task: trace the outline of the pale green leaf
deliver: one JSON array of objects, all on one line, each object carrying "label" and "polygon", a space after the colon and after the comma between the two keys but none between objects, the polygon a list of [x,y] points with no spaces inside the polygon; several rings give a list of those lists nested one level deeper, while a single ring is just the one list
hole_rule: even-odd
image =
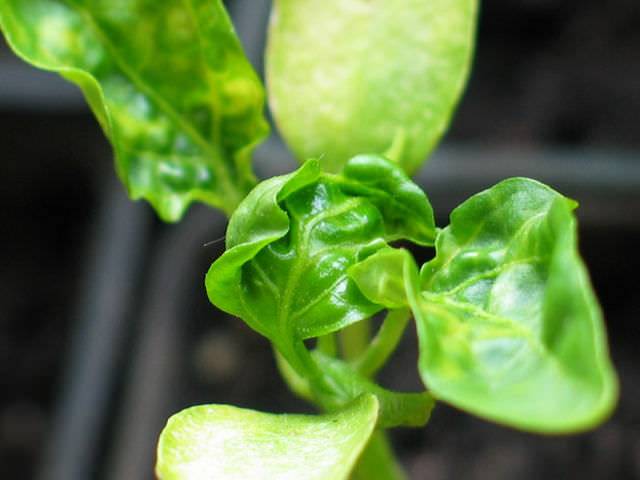
[{"label": "pale green leaf", "polygon": [[160,437],[156,470],[159,480],[209,480],[214,479],[237,480],[339,480],[346,479],[373,432],[378,412],[378,403],[375,396],[367,395],[360,397],[339,411],[323,415],[268,414],[224,405],[206,405],[189,408],[170,418]]},{"label": "pale green leaf", "polygon": [[321,156],[324,168],[338,172],[347,160],[357,153],[389,153],[409,174],[417,169],[445,131],[453,110],[461,94],[468,74],[474,42],[477,0],[275,0],[270,24],[267,53],[267,72],[270,106],[284,138],[300,160]]}]

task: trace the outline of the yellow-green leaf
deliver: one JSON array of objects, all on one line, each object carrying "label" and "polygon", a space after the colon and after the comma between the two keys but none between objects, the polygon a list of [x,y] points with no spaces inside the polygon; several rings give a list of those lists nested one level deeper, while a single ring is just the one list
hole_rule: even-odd
[{"label": "yellow-green leaf", "polygon": [[466,81],[474,44],[477,0],[275,0],[270,24],[267,54],[267,72],[270,106],[283,137],[301,161],[311,157],[322,158],[323,168],[338,172],[347,160],[357,153],[387,153],[410,174],[418,168],[443,134]]},{"label": "yellow-green leaf", "polygon": [[252,149],[267,133],[268,128],[263,116],[264,93],[261,84],[244,55],[237,36],[220,0],[3,0],[0,4],[0,27],[13,50],[26,61],[40,68],[56,72],[79,86],[114,148],[118,173],[133,199],[146,198],[164,220],[178,220],[192,201],[202,201],[230,213],[254,184],[249,155]]},{"label": "yellow-green leaf", "polygon": [[323,415],[268,414],[224,405],[206,405],[189,408],[170,418],[160,437],[156,470],[159,480],[260,480],[271,479],[286,480],[341,480],[347,478],[374,429],[378,412],[378,403],[374,395],[363,395],[339,411]]}]

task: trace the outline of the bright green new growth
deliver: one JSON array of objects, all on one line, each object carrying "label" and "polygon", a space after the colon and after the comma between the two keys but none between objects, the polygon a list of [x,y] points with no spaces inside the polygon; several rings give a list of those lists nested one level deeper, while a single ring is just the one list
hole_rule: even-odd
[{"label": "bright green new growth", "polygon": [[269,338],[296,374],[307,382],[310,398],[326,409],[338,407],[364,392],[380,393],[381,423],[388,426],[424,424],[432,406],[431,396],[421,394],[404,394],[385,391],[335,360],[311,357],[303,343],[305,339],[324,336],[371,317],[383,308],[366,299],[347,275],[347,269],[388,245],[388,240],[407,239],[419,244],[432,245],[436,233],[431,207],[425,194],[392,162],[376,155],[362,155],[349,160],[340,176],[321,173],[317,160],[310,160],[294,173],[264,181],[255,188],[240,205],[230,220],[227,236],[227,250],[211,267],[205,279],[209,298],[221,309],[245,320],[252,328]]},{"label": "bright green new growth", "polygon": [[[10,46],[29,63],[59,73],[80,87],[114,148],[118,172],[133,198],[147,198],[164,220],[178,220],[192,201],[203,201],[230,214],[225,253],[212,264],[205,281],[210,301],[241,319],[273,343],[279,369],[293,392],[327,413],[318,416],[265,414],[226,406],[195,406],[172,417],[159,439],[157,473],[162,480],[195,480],[207,478],[404,479],[384,434],[386,427],[425,425],[437,399],[493,421],[534,432],[561,433],[588,429],[603,421],[615,406],[618,384],[608,356],[602,316],[577,249],[575,203],[536,181],[512,178],[474,196],[453,211],[449,227],[437,230],[428,197],[406,174],[416,170],[444,132],[467,77],[474,42],[476,0],[276,0],[270,26],[267,65],[271,105],[283,135],[301,161],[309,159],[295,172],[254,185],[249,154],[269,130],[262,114],[264,90],[244,55],[221,0],[3,0],[0,4],[0,26]],[[417,325],[420,354],[418,369],[427,390],[413,393],[395,392],[378,385],[375,377],[397,347],[412,315]],[[396,240],[435,249],[435,257],[419,270],[409,252],[393,245]],[[371,318],[386,309],[386,317],[373,338],[368,328]]]},{"label": "bright green new growth", "polygon": [[13,50],[27,61],[41,68],[57,72],[80,87],[115,151],[117,170],[133,199],[146,198],[164,220],[173,221],[180,219],[188,205],[195,200],[204,202],[230,213],[255,183],[250,164],[251,149],[269,132],[262,113],[264,101],[263,89],[244,54],[221,0],[128,0],[115,3],[110,0],[3,0],[0,4],[0,26]]},{"label": "bright green new growth", "polygon": [[281,133],[300,161],[321,157],[324,169],[338,172],[348,159],[362,152],[385,153],[411,174],[423,163],[444,132],[467,79],[474,44],[477,0],[275,0],[270,24],[266,62],[270,106]]},{"label": "bright green new growth", "polygon": [[340,480],[346,479],[372,434],[378,411],[378,403],[374,395],[360,396],[345,408],[334,413],[323,415],[266,414],[224,405],[208,405],[189,408],[170,418],[159,439],[156,472],[160,480],[203,480],[220,479],[231,480],[298,479],[321,480],[325,479]]},{"label": "bright green new growth", "polygon": [[329,175],[321,173],[317,160],[310,160],[294,173],[267,180],[254,189],[240,205],[230,220],[225,254],[213,264],[207,276],[207,289],[211,300],[224,310],[242,318],[254,328],[282,348],[281,352],[290,362],[288,347],[281,344],[281,336],[288,343],[291,337],[301,340],[328,334],[369,317],[382,308],[367,301],[346,275],[346,268],[364,259],[393,240],[406,239],[422,245],[432,245],[436,234],[432,210],[425,194],[393,163],[379,156],[368,155],[351,158],[341,175]]}]

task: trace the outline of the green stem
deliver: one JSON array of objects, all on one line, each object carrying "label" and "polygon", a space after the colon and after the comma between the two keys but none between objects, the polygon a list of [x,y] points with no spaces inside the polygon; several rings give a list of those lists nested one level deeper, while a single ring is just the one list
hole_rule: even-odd
[{"label": "green stem", "polygon": [[365,449],[361,455],[351,475],[351,480],[368,480],[372,479],[381,480],[406,480],[406,475],[397,460],[386,435],[383,431],[375,431]]},{"label": "green stem", "polygon": [[392,143],[388,149],[384,152],[384,156],[390,160],[394,162],[399,164],[406,149],[407,139],[406,131],[402,128],[398,128],[394,136]]},{"label": "green stem", "polygon": [[338,347],[335,335],[333,333],[318,337],[317,342],[317,349],[323,353],[328,356],[335,357],[337,354]]},{"label": "green stem", "polygon": [[369,342],[371,329],[369,318],[355,323],[345,328],[339,333],[340,339],[340,344],[343,358],[347,360],[352,360],[358,357],[362,352],[366,350]]},{"label": "green stem", "polygon": [[279,372],[291,391],[299,397],[312,403],[314,402],[311,387],[307,379],[299,374],[290,364],[280,352],[274,347],[274,354]]},{"label": "green stem", "polygon": [[389,311],[380,329],[365,351],[358,356],[353,362],[355,369],[364,376],[371,377],[385,364],[389,357],[395,350],[402,336],[410,318],[410,313],[409,309],[403,308]]}]

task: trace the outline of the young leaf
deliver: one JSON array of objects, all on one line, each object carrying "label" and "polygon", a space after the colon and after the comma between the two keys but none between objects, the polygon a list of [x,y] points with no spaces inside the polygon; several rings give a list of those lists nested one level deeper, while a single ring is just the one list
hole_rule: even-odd
[{"label": "young leaf", "polygon": [[357,155],[346,163],[343,169],[342,176],[347,181],[343,185],[343,190],[355,194],[366,196],[382,213],[385,220],[385,228],[388,240],[401,239],[407,239],[417,244],[426,246],[433,245],[436,231],[433,210],[422,189],[410,180],[403,170],[399,169],[396,165],[383,157],[375,155]]},{"label": "young leaf", "polygon": [[276,0],[270,24],[266,64],[270,105],[281,132],[299,159],[321,156],[325,169],[337,172],[350,157],[361,152],[390,153],[409,174],[418,168],[444,132],[467,78],[474,43],[477,0]]},{"label": "young leaf", "polygon": [[387,308],[395,309],[404,307],[408,305],[404,274],[405,269],[410,268],[413,261],[407,251],[401,249],[385,248],[350,268],[348,274],[356,283],[358,287],[368,299]]},{"label": "young leaf", "polygon": [[[327,334],[375,314],[381,308],[365,298],[347,275],[347,269],[386,245],[386,241],[401,237],[427,244],[436,235],[431,208],[425,195],[391,162],[375,156],[353,158],[360,175],[351,175],[349,162],[344,176],[321,174],[317,160],[308,161],[297,172],[265,181],[253,190],[231,218],[227,235],[227,251],[211,267],[206,280],[210,300],[220,308],[242,318],[254,329],[271,339],[294,367],[296,362],[290,350],[292,345],[305,339]],[[381,162],[392,179],[379,184],[366,180],[367,163],[373,172],[381,169]],[[398,195],[414,208],[407,212],[404,203],[394,200]]]},{"label": "young leaf", "polygon": [[38,67],[58,73],[79,86],[114,148],[118,173],[133,198],[146,198],[164,220],[178,220],[192,201],[202,201],[231,213],[254,183],[249,156],[252,149],[267,133],[268,128],[262,114],[264,99],[262,86],[243,53],[241,46],[220,0],[123,0],[114,5],[94,0],[3,0],[0,4],[0,27],[14,51],[24,59]]},{"label": "young leaf", "polygon": [[436,258],[422,267],[420,288],[410,272],[405,274],[409,300],[417,322],[420,344],[419,368],[425,383],[436,397],[468,411],[503,423],[528,430],[552,433],[584,430],[600,422],[609,414],[616,402],[617,382],[609,357],[601,313],[584,267],[577,253],[576,226],[571,212],[576,204],[534,180],[515,178],[503,182],[473,197],[453,211],[451,225],[441,232],[436,243]]},{"label": "young leaf", "polygon": [[203,480],[207,479],[250,480],[277,479],[339,480],[347,478],[360,454],[367,443],[375,427],[378,410],[378,403],[374,395],[363,395],[339,411],[324,415],[269,414],[222,405],[206,405],[189,408],[170,418],[160,437],[156,470],[159,480]]}]

